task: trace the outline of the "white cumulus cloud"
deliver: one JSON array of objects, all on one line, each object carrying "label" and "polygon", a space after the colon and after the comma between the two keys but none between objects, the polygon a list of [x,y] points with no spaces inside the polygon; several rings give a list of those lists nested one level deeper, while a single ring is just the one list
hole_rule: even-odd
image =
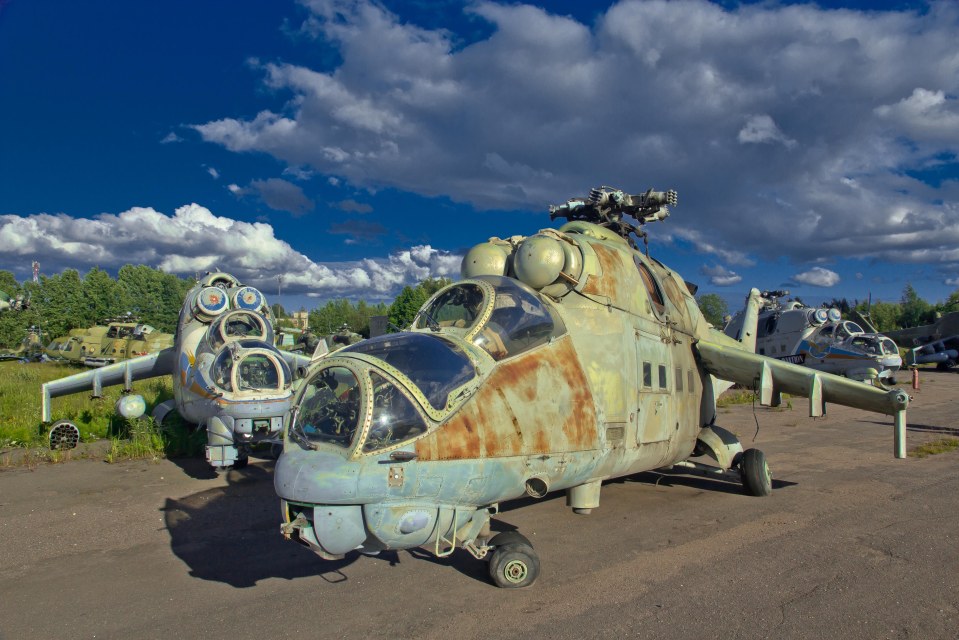
[{"label": "white cumulus cloud", "polygon": [[738,283],[742,281],[742,276],[732,271],[727,269],[721,265],[709,266],[704,265],[701,269],[701,273],[709,277],[710,283],[716,286],[730,286]]},{"label": "white cumulus cloud", "polygon": [[285,293],[321,296],[388,297],[405,285],[414,284],[428,277],[458,277],[461,256],[426,245],[413,246],[384,257],[337,263],[317,263],[275,236],[272,226],[264,223],[249,223],[214,214],[208,209],[195,203],[177,208],[172,216],[149,208],[136,207],[117,214],[101,214],[93,218],[74,218],[64,214],[0,215],[0,245],[5,246],[0,258],[0,268],[13,270],[36,259],[49,274],[70,267],[84,272],[95,265],[110,271],[126,264],[144,264],[184,277],[218,268],[234,274],[242,281],[261,288],[269,288],[282,274]]},{"label": "white cumulus cloud", "polygon": [[813,267],[812,269],[792,276],[794,280],[800,283],[818,287],[832,287],[840,282],[840,276],[835,272],[822,267]]},{"label": "white cumulus cloud", "polygon": [[605,183],[639,193],[649,187],[678,189],[681,202],[662,234],[682,229],[698,249],[731,264],[784,257],[801,263],[844,256],[895,261],[959,260],[959,183],[947,180],[933,186],[909,176],[959,155],[959,3],[934,1],[921,11],[825,9],[812,4],[738,3],[729,8],[703,0],[620,0],[587,24],[534,6],[480,1],[465,5],[470,18],[488,23],[489,35],[464,43],[451,31],[425,28],[403,20],[372,0],[303,0],[310,14],[302,29],[324,51],[336,49],[340,62],[333,68],[316,69],[284,61],[256,62],[270,95],[290,98],[248,118],[229,113],[192,127],[207,141],[237,152],[256,151],[272,155],[296,171],[315,171],[331,183],[366,189],[390,187],[427,196],[445,196],[483,208],[541,208]]}]

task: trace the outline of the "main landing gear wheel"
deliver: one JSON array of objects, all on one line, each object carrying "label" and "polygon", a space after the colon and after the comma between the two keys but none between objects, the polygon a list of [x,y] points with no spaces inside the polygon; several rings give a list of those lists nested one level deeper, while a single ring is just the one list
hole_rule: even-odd
[{"label": "main landing gear wheel", "polygon": [[538,577],[540,566],[539,559],[528,540],[517,532],[512,531],[498,534],[489,543],[497,545],[490,557],[489,568],[490,576],[495,584],[502,588],[522,588],[532,585]]},{"label": "main landing gear wheel", "polygon": [[49,434],[50,450],[67,450],[75,448],[79,441],[80,435],[77,426],[66,420],[62,420],[53,424]]},{"label": "main landing gear wheel", "polygon": [[743,453],[740,465],[740,472],[744,488],[747,493],[754,496],[767,496],[772,494],[772,479],[770,470],[764,454],[760,449],[748,449]]}]

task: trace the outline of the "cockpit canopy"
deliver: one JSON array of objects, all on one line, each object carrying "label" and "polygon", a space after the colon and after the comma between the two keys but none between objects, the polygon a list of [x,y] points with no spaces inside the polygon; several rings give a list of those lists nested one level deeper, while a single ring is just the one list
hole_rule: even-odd
[{"label": "cockpit canopy", "polygon": [[253,311],[241,310],[234,310],[218,318],[212,323],[208,332],[211,350],[215,352],[221,348],[225,343],[241,339],[249,339],[258,340],[268,343],[273,343],[273,332],[272,325],[259,314]]},{"label": "cockpit canopy", "polygon": [[378,358],[403,374],[420,390],[434,408],[441,410],[446,408],[450,393],[473,379],[476,375],[475,369],[463,349],[451,341],[435,335],[420,333],[402,333],[380,336],[344,348],[339,353],[362,353]]},{"label": "cockpit canopy", "polygon": [[898,355],[898,349],[893,341],[886,337],[870,335],[855,335],[850,342],[851,346],[859,349],[868,354],[880,356]]},{"label": "cockpit canopy", "polygon": [[553,307],[531,288],[515,279],[499,276],[480,276],[472,280],[457,283],[437,293],[421,310],[414,321],[413,330],[430,329],[436,331],[442,329],[461,330],[465,338],[486,351],[497,361],[523,353],[565,333],[565,326]]},{"label": "cockpit canopy", "polygon": [[832,339],[836,341],[841,341],[853,335],[865,333],[861,326],[854,322],[848,321],[844,321],[838,323],[825,325],[819,332],[820,336]]},{"label": "cockpit canopy", "polygon": [[212,381],[217,387],[229,392],[258,392],[265,393],[282,391],[291,385],[292,375],[289,367],[271,344],[258,340],[241,340],[229,344],[221,350],[215,358],[210,370]]},{"label": "cockpit canopy", "polygon": [[[369,390],[365,390],[354,372],[344,366],[332,366],[324,369],[307,383],[290,431],[312,444],[328,444],[347,449],[351,449],[359,436],[363,438],[362,453],[371,453],[395,446],[425,433],[429,425],[408,396],[398,386],[376,371],[369,371]],[[364,416],[362,399],[369,391],[373,394],[372,410],[369,416]]]}]

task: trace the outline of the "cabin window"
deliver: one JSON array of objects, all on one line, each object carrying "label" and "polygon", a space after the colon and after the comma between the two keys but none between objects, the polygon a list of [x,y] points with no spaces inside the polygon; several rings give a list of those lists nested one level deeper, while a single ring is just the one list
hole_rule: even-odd
[{"label": "cabin window", "polygon": [[683,373],[682,369],[677,367],[676,370],[676,380],[675,385],[676,383],[675,389],[678,393],[683,391]]},{"label": "cabin window", "polygon": [[667,389],[667,370],[666,366],[661,364],[658,368],[659,388],[662,389]]},{"label": "cabin window", "polygon": [[778,320],[778,316],[773,314],[759,322],[757,334],[757,338],[763,338],[775,332],[776,327]]},{"label": "cabin window", "polygon": [[652,387],[652,370],[651,363],[647,362],[643,362],[643,386],[647,388]]},{"label": "cabin window", "polygon": [[687,370],[687,389],[689,393],[693,393],[694,389],[694,381],[693,374],[692,370]]}]

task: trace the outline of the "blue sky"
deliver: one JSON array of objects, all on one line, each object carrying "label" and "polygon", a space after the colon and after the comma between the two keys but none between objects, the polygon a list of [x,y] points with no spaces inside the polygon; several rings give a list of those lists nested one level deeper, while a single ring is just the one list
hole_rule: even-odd
[{"label": "blue sky", "polygon": [[787,288],[808,302],[837,297],[897,300],[908,281],[928,300],[941,300],[959,287],[959,4],[952,2],[711,3],[704,0],[528,3],[304,0],[300,2],[0,0],[0,267],[26,279],[35,258],[44,273],[142,263],[185,275],[219,266],[274,295],[281,275],[284,303],[290,308],[340,297],[390,300],[399,288],[430,275],[456,276],[465,249],[492,236],[526,235],[551,225],[545,207],[606,183],[633,192],[674,188],[681,202],[667,221],[650,227],[651,253],[709,292],[740,301],[749,287]]}]

